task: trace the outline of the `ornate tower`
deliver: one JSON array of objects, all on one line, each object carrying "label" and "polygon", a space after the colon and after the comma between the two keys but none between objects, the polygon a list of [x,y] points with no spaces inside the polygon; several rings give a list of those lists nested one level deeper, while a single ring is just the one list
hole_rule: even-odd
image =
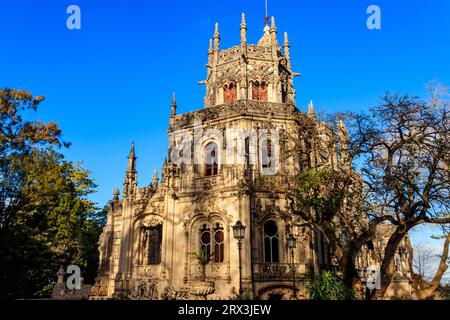
[{"label": "ornate tower", "polygon": [[293,78],[299,74],[292,71],[290,57],[290,46],[286,32],[282,50],[277,39],[277,29],[274,18],[272,16],[270,27],[267,23],[263,31],[263,35],[256,45],[247,43],[247,26],[244,13],[242,19],[240,27],[240,45],[220,51],[220,42],[219,25],[216,24],[213,38],[210,42],[208,54],[207,75],[206,80],[201,82],[206,86],[205,108],[211,107],[238,100],[258,100],[275,103],[295,103],[295,91],[293,85]]}]

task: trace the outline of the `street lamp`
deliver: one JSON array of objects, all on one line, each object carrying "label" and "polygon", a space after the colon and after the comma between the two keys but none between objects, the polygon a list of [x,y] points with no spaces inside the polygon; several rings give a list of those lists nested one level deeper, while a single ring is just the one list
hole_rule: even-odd
[{"label": "street lamp", "polygon": [[291,249],[292,270],[293,284],[293,299],[296,299],[297,295],[296,292],[295,273],[294,255],[294,251],[297,245],[297,239],[291,234],[288,235],[287,240],[288,248]]},{"label": "street lamp", "polygon": [[238,241],[239,261],[239,282],[240,280],[239,288],[239,292],[242,296],[243,291],[242,284],[242,262],[241,258],[242,240],[244,239],[245,235],[245,231],[246,227],[240,222],[242,221],[237,221],[235,225],[232,225],[234,238]]}]

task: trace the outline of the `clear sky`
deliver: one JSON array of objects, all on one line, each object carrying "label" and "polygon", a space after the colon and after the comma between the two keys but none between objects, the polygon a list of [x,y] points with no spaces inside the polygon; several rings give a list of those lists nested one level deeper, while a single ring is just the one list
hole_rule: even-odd
[{"label": "clear sky", "polygon": [[[167,126],[172,92],[176,91],[180,113],[203,108],[204,88],[197,82],[205,78],[208,46],[216,22],[220,23],[221,47],[226,48],[238,44],[241,12],[247,15],[248,41],[254,43],[261,37],[265,12],[264,0],[191,0],[150,1],[146,0],[39,0],[0,0],[0,29],[1,33],[0,62],[0,87],[24,88],[36,95],[45,95],[46,99],[37,115],[40,120],[56,120],[63,130],[65,139],[73,143],[72,147],[64,152],[69,160],[83,161],[98,185],[98,192],[91,197],[102,206],[111,198],[115,186],[122,187],[127,155],[133,138],[136,143],[139,186],[150,183],[154,168],[161,168],[167,144]],[[303,76],[296,78],[297,102],[299,108],[305,110],[309,100],[313,98],[316,108],[325,111],[364,110],[376,104],[386,90],[424,95],[426,82],[436,79],[450,86],[450,0],[415,1],[407,0],[351,0],[279,1],[269,0],[269,14],[275,16],[281,43],[283,31],[289,32],[293,68]],[[370,30],[366,27],[367,7],[376,3],[381,9],[381,30]],[[66,27],[67,7],[74,4],[81,8],[81,30],[70,30]]]}]

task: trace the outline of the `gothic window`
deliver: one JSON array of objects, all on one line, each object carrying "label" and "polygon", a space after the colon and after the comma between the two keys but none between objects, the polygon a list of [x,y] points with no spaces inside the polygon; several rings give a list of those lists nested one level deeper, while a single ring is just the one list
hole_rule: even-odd
[{"label": "gothic window", "polygon": [[204,253],[207,257],[210,257],[211,253],[211,233],[210,229],[205,223],[200,230],[200,251]]},{"label": "gothic window", "polygon": [[161,264],[161,255],[162,233],[162,226],[158,224],[158,226],[147,228],[143,230],[144,234],[144,246],[146,249],[146,260],[147,264],[152,265]]},{"label": "gothic window", "polygon": [[217,144],[215,143],[210,143],[204,148],[204,153],[206,169],[205,175],[208,176],[214,176],[218,174],[218,151]]},{"label": "gothic window", "polygon": [[264,169],[271,168],[272,166],[272,145],[271,140],[265,140],[262,144],[262,168]]},{"label": "gothic window", "polygon": [[217,224],[214,230],[214,262],[217,263],[223,263],[224,261],[224,232],[222,227],[218,224]]},{"label": "gothic window", "polygon": [[279,238],[278,227],[275,221],[269,219],[264,225],[264,242],[265,262],[270,263],[275,263],[280,262],[279,251]]},{"label": "gothic window", "polygon": [[204,224],[200,230],[200,251],[204,252],[207,257],[211,257],[212,249],[214,255],[212,259],[214,263],[224,263],[224,253],[225,249],[224,244],[224,231],[223,227],[218,223],[212,230],[208,225]]},{"label": "gothic window", "polygon": [[224,101],[225,103],[228,102],[236,101],[237,99],[237,88],[235,84],[233,83],[228,84],[230,85],[225,85],[223,89],[224,95]]},{"label": "gothic window", "polygon": [[256,82],[252,82],[252,98],[253,100],[262,101],[268,101],[268,88],[265,82],[260,82],[262,83]]}]

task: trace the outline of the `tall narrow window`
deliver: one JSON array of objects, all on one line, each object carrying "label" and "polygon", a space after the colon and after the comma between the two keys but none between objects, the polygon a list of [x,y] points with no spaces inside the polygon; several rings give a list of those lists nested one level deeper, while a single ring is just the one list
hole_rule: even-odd
[{"label": "tall narrow window", "polygon": [[269,219],[264,225],[264,244],[265,258],[265,262],[270,263],[276,263],[280,262],[279,253],[279,238],[278,227],[275,221]]},{"label": "tall narrow window", "polygon": [[272,157],[272,144],[270,140],[265,140],[262,144],[262,168],[264,169],[271,168],[272,166],[272,161],[271,163]]},{"label": "tall narrow window", "polygon": [[217,263],[223,263],[224,261],[224,232],[222,227],[221,227],[218,223],[214,229],[214,262]]},{"label": "tall narrow window", "polygon": [[233,83],[228,84],[230,85],[225,85],[223,89],[224,93],[224,101],[225,103],[228,102],[236,101],[237,99],[237,88],[235,84]]},{"label": "tall narrow window", "polygon": [[200,230],[200,250],[209,258],[211,254],[211,232],[209,227],[206,224],[202,226],[202,228]]},{"label": "tall narrow window", "polygon": [[217,145],[214,143],[209,143],[205,148],[204,154],[205,158],[206,170],[206,176],[214,176],[218,174],[218,160]]},{"label": "tall narrow window", "polygon": [[262,83],[257,82],[253,82],[252,85],[252,98],[253,100],[262,101],[268,101],[268,88],[265,82],[260,82]]},{"label": "tall narrow window", "polygon": [[147,264],[154,265],[161,263],[161,255],[162,233],[162,225],[157,225],[159,226],[144,229],[144,240],[146,251],[146,260]]}]

